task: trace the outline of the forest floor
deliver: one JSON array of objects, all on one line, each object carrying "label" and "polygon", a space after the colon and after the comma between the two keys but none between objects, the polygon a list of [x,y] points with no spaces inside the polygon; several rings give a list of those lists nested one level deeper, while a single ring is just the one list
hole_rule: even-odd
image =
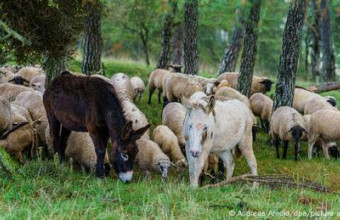
[{"label": "forest floor", "polygon": [[[181,171],[172,170],[167,180],[162,180],[160,176],[155,174],[149,179],[145,178],[144,172],[136,170],[132,183],[124,184],[118,180],[114,172],[111,172],[111,176],[104,179],[96,179],[93,173],[86,173],[68,164],[60,165],[57,158],[49,161],[38,159],[31,160],[19,169],[19,175],[15,178],[7,176],[0,168],[0,219],[122,219],[126,218],[161,219],[169,218],[182,219],[222,219],[230,216],[247,217],[277,218],[304,217],[340,216],[340,162],[333,159],[326,161],[322,155],[311,160],[307,159],[307,144],[303,143],[299,161],[295,162],[293,156],[293,147],[289,147],[287,160],[276,159],[274,148],[267,143],[268,135],[261,130],[253,145],[258,165],[258,174],[263,175],[286,174],[293,177],[298,183],[307,180],[317,182],[338,193],[324,193],[302,188],[294,189],[286,187],[271,187],[261,184],[257,189],[253,189],[249,183],[238,183],[218,188],[204,188],[190,189],[187,170]],[[152,68],[143,65],[109,60],[104,60],[107,75],[117,72],[123,72],[129,75],[140,75],[146,83]],[[157,102],[156,94],[154,94],[151,105],[147,104],[147,90],[138,106],[147,116],[153,127],[161,123],[161,106]],[[238,176],[250,172],[244,157],[236,161],[234,176]],[[80,71],[79,62],[73,61],[70,69]],[[330,92],[321,95],[334,95],[340,103],[340,92]],[[309,82],[297,82],[298,85],[307,86]],[[209,183],[208,179],[204,185]]]}]

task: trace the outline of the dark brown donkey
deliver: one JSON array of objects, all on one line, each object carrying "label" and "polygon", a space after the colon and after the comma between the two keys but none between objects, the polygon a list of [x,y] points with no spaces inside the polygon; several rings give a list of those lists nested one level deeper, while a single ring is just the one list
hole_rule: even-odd
[{"label": "dark brown donkey", "polygon": [[136,130],[132,130],[132,122],[126,122],[114,89],[110,84],[99,78],[95,77],[75,76],[64,70],[61,75],[55,78],[44,93],[43,100],[49,122],[50,130],[53,140],[54,150],[59,153],[61,163],[65,160],[65,154],[66,142],[72,130],[73,131],[84,132],[88,131],[94,143],[97,156],[96,172],[96,176],[100,177],[104,177],[104,167],[103,162],[107,143],[110,136],[115,146],[111,156],[112,164],[120,179],[125,182],[131,181],[133,162],[138,151],[135,142],[138,139],[146,132],[150,125]]}]

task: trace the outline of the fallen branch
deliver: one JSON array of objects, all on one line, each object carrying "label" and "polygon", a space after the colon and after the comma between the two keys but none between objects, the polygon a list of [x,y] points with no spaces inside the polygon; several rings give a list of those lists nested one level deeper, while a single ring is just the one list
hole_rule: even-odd
[{"label": "fallen branch", "polygon": [[339,90],[340,88],[340,82],[328,82],[326,83],[321,84],[317,85],[311,86],[307,89],[309,90],[316,93],[320,93],[328,91],[337,90]]},{"label": "fallen branch", "polygon": [[293,188],[306,188],[311,189],[315,191],[329,193],[336,193],[336,192],[328,189],[320,184],[310,181],[300,182],[296,182],[294,178],[286,175],[270,175],[256,176],[249,174],[245,174],[240,176],[234,177],[228,180],[225,180],[216,184],[210,184],[203,187],[204,188],[216,188],[227,185],[237,182],[254,182],[266,184],[270,186],[285,186]]}]

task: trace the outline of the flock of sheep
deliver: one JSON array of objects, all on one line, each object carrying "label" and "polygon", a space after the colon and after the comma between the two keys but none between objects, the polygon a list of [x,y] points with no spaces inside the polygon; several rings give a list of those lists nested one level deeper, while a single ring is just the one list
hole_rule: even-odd
[{"label": "flock of sheep", "polygon": [[[297,160],[300,147],[300,141],[308,141],[308,158],[312,159],[313,147],[317,146],[323,150],[325,156],[328,160],[330,155],[338,154],[335,141],[340,140],[340,113],[337,108],[335,97],[324,97],[302,88],[295,88],[293,107],[279,107],[272,115],[273,101],[265,93],[270,91],[272,82],[269,78],[253,76],[250,99],[236,90],[239,73],[224,73],[215,79],[211,79],[198,76],[191,76],[175,72],[171,70],[157,69],[151,73],[148,81],[149,93],[149,104],[154,90],[158,90],[158,102],[161,103],[161,95],[164,100],[164,107],[162,113],[162,123],[153,130],[151,139],[148,130],[136,143],[139,150],[135,161],[141,169],[145,170],[148,176],[151,172],[157,172],[166,177],[171,166],[182,167],[188,166],[186,147],[190,136],[184,132],[185,121],[188,116],[188,108],[181,103],[188,99],[191,103],[199,103],[205,108],[212,96],[221,103],[235,100],[242,102],[251,113],[248,122],[252,127],[257,126],[256,116],[260,118],[261,125],[269,134],[276,149],[277,157],[280,158],[279,145],[283,141],[284,150],[283,159],[287,154],[288,142],[293,142],[295,146],[295,160]],[[43,103],[43,94],[45,90],[45,74],[39,67],[24,67],[18,70],[10,66],[0,68],[0,146],[17,158],[20,163],[24,163],[24,151],[30,157],[34,156],[40,148],[45,150],[46,154],[51,156],[54,152],[46,114]],[[148,120],[144,113],[135,105],[135,101],[140,101],[145,88],[143,80],[138,77],[129,78],[126,74],[118,73],[109,78],[101,75],[93,75],[89,77],[98,77],[112,84],[115,90],[123,111],[125,119],[132,122],[135,130],[148,125]],[[72,132],[67,142],[66,156],[86,169],[91,169],[95,167],[97,159],[93,142],[87,132]],[[217,174],[220,154],[211,151],[204,164],[202,173],[208,175],[208,169],[212,170],[212,176]],[[236,127],[242,124],[236,120],[232,121],[219,121],[220,126],[233,122]],[[235,110],[235,117],[245,118],[244,111]],[[239,156],[239,152],[235,142],[232,152],[233,156]],[[108,153],[105,157],[105,163],[110,167]],[[229,179],[232,175],[228,170],[226,175]],[[213,110],[208,113],[216,114]],[[234,104],[236,109],[238,104]]]}]

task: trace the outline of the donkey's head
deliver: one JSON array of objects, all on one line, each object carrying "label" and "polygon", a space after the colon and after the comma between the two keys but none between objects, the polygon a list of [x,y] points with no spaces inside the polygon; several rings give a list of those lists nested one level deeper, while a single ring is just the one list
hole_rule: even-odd
[{"label": "donkey's head", "polygon": [[207,140],[211,140],[215,123],[213,114],[214,114],[215,99],[212,95],[207,104],[200,100],[196,102],[194,101],[188,100],[184,97],[182,97],[182,102],[187,110],[187,113],[184,121],[183,128],[183,133],[186,140],[187,149],[192,157],[199,157],[201,153],[204,144]]},{"label": "donkey's head", "polygon": [[133,131],[131,120],[123,127],[119,143],[115,142],[110,156],[111,163],[119,177],[123,182],[128,182],[132,180],[133,170],[133,164],[136,156],[138,152],[138,147],[137,149],[136,141],[150,128],[150,124],[142,128]]}]

